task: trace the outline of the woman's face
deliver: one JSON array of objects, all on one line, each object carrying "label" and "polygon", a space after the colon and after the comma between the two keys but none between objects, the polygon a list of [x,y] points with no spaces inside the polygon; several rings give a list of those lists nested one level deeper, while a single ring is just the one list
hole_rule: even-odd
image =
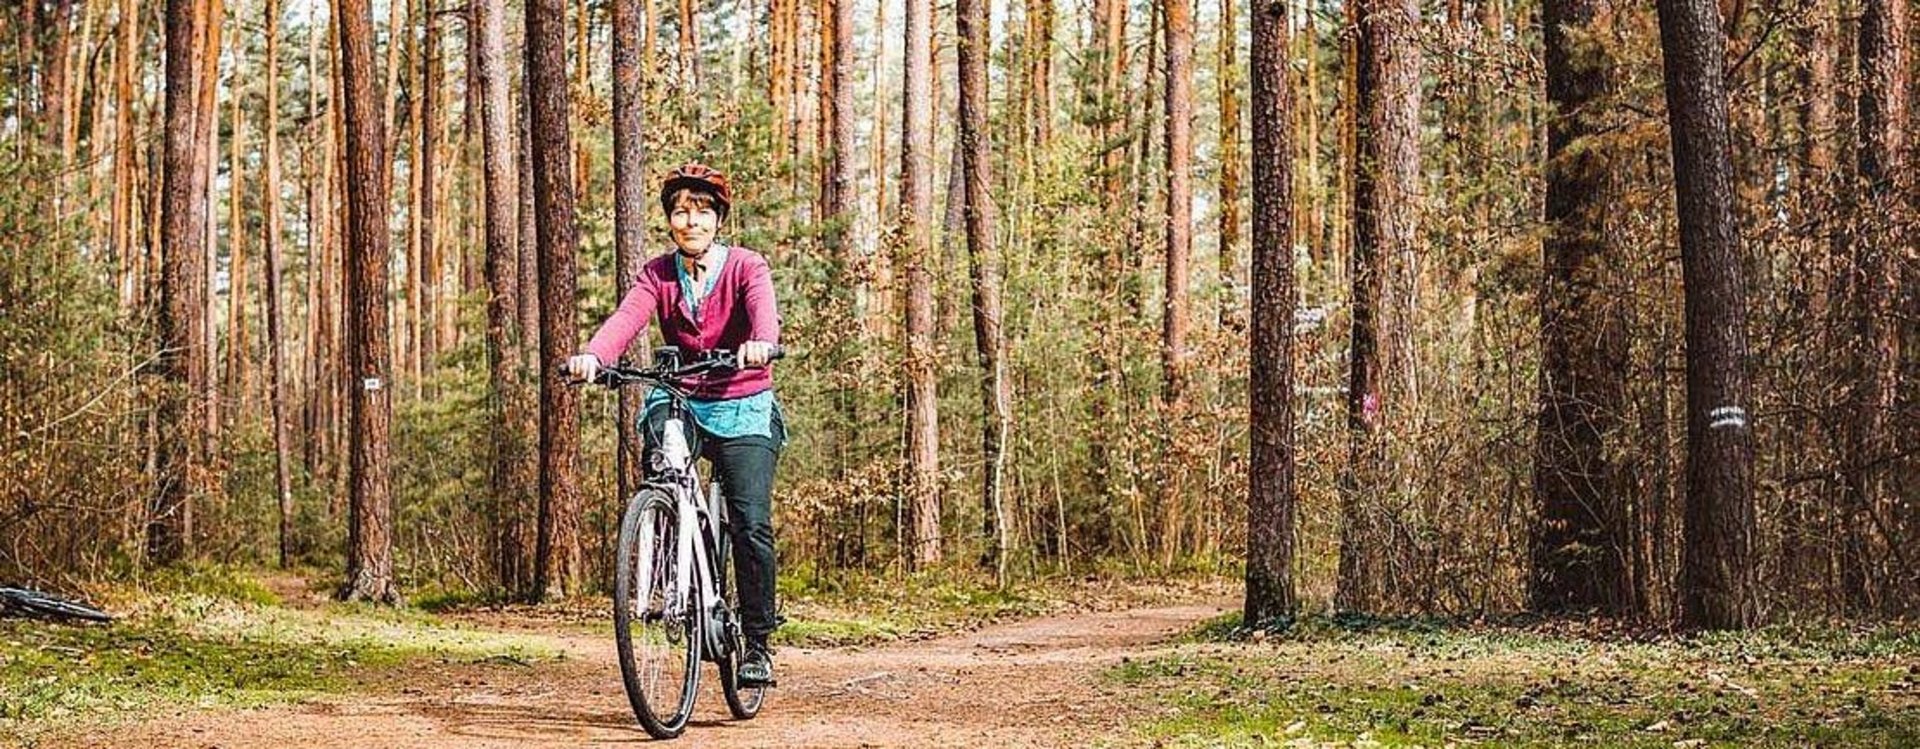
[{"label": "woman's face", "polygon": [[701,207],[696,205],[689,192],[681,192],[668,218],[671,237],[678,248],[685,254],[696,257],[703,255],[713,242],[719,225],[718,213],[710,206]]}]

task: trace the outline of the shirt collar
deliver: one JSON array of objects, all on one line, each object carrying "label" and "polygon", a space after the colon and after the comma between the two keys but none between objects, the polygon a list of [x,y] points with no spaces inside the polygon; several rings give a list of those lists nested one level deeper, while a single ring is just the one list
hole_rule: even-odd
[{"label": "shirt collar", "polygon": [[[711,274],[723,267],[728,253],[728,247],[715,240],[698,262]],[[676,269],[683,274],[690,272],[693,266],[694,261],[675,248],[674,253]]]}]

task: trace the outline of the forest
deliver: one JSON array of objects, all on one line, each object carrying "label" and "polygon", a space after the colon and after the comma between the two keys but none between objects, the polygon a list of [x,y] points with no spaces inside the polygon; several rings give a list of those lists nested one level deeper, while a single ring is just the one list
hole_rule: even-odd
[{"label": "forest", "polygon": [[1914,546],[1920,531],[1920,297],[1918,28],[1905,0],[1134,1],[568,0],[25,0],[0,13],[0,371],[0,579],[64,589],[196,563],[331,569],[342,598],[392,602],[423,592],[536,602],[604,591],[621,499],[640,478],[631,423],[638,398],[568,387],[550,365],[578,350],[646,259],[670,249],[653,191],[671,166],[696,159],[728,171],[738,204],[722,235],[771,259],[790,356],[776,370],[791,429],[775,492],[782,568],[814,580],[948,568],[1004,582],[1083,574],[1244,574],[1250,622],[1326,610],[1394,614],[1583,613],[1722,630],[1804,618],[1893,619],[1920,608]]},{"label": "forest", "polygon": [[[636,390],[576,387],[561,372],[655,258],[675,251],[659,191],[670,170],[697,161],[725,171],[733,199],[718,236],[769,261],[786,356],[772,367],[786,434],[774,484],[782,685],[755,723],[693,722],[712,746],[1766,746],[1920,745],[1920,212],[1920,27],[1907,0],[13,0],[0,20],[0,746],[579,746],[636,737],[607,632],[623,513],[643,480]],[[24,588],[95,602],[117,621],[80,627],[18,618]],[[647,332],[625,359],[646,364],[660,334]]]}]

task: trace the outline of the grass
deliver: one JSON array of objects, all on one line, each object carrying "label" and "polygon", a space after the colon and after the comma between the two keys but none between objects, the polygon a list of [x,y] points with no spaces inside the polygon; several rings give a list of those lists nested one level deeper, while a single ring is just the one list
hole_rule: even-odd
[{"label": "grass", "polygon": [[557,655],[538,640],[473,630],[417,610],[333,603],[293,609],[255,578],[225,570],[200,570],[154,578],[146,589],[109,590],[102,596],[122,618],[113,624],[79,626],[20,620],[0,621],[0,736],[30,737],[77,721],[118,719],[176,706],[255,706],[356,689],[383,672],[425,662],[486,662],[505,658],[519,663]]},{"label": "grass", "polygon": [[1899,630],[1775,629],[1749,633],[1632,639],[1616,633],[1543,626],[1459,626],[1431,620],[1361,621],[1308,618],[1279,633],[1248,635],[1231,616],[1205,624],[1168,654],[1124,663],[1106,674],[1110,682],[1156,706],[1134,737],[1157,746],[1517,746],[1722,747],[1777,746],[1920,747],[1920,633]]},{"label": "grass", "polygon": [[804,647],[864,645],[894,640],[934,636],[977,627],[994,622],[1031,617],[1068,609],[1105,610],[1191,600],[1197,595],[1217,594],[1224,590],[1222,580],[1201,576],[1169,578],[1063,577],[1040,579],[1004,587],[972,569],[935,569],[903,577],[844,574],[821,578],[804,573],[784,575],[779,581],[778,600],[787,621],[775,635],[775,643]]}]

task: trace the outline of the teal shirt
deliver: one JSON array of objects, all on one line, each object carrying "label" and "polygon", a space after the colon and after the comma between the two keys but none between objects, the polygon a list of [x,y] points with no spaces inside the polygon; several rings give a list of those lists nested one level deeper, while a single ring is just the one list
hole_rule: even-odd
[{"label": "teal shirt", "polygon": [[[772,417],[776,407],[773,389],[768,389],[752,395],[732,399],[714,400],[687,399],[688,407],[693,413],[702,431],[720,438],[731,438],[751,436],[772,438]],[[655,388],[649,392],[644,406],[648,409],[668,401],[668,394],[663,389]]]},{"label": "teal shirt", "polygon": [[712,271],[707,273],[697,289],[687,272],[683,262],[678,259],[673,263],[681,289],[689,310],[695,321],[699,321],[699,312],[701,304],[714,288],[720,275],[719,270],[725,267],[728,253],[728,247],[715,241],[708,253],[718,253],[713,257]]}]

